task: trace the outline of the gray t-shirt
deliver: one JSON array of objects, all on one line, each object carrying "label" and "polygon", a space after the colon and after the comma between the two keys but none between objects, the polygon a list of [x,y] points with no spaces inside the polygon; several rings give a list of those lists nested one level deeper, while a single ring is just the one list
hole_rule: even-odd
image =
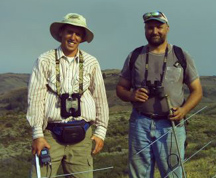
[{"label": "gray t-shirt", "polygon": [[[171,101],[171,104],[174,108],[182,105],[184,101],[183,78],[183,69],[181,65],[175,65],[178,60],[174,53],[172,45],[168,45],[168,52],[167,61],[164,78],[163,77],[162,85],[164,88],[164,93],[168,95]],[[146,56],[146,46],[144,46],[141,53],[137,59],[131,71],[129,67],[129,63],[132,52],[128,55],[123,68],[119,76],[129,81],[134,83],[134,88],[146,87],[143,84],[145,72]],[[154,114],[165,115],[169,113],[168,106],[165,98],[161,99],[157,97],[150,97],[145,103],[137,102],[132,103],[134,108],[145,113],[150,114]],[[151,81],[152,85],[156,81],[161,80],[162,68],[164,62],[164,58],[165,54],[156,54],[150,52],[149,55],[148,76],[147,80]],[[193,81],[199,77],[193,60],[187,52],[183,51],[186,61],[187,65],[185,73],[185,84],[189,84]]]}]

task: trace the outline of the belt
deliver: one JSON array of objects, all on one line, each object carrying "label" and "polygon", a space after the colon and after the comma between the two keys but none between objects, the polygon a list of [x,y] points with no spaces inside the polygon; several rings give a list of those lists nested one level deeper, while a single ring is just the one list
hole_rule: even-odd
[{"label": "belt", "polygon": [[52,131],[53,128],[57,126],[61,126],[60,125],[59,123],[48,123],[47,127],[45,128],[47,129],[51,131]]},{"label": "belt", "polygon": [[151,113],[153,114],[145,113],[144,113],[140,111],[136,110],[138,113],[149,118],[157,120],[164,119],[168,119],[168,115],[161,115],[155,114]]},{"label": "belt", "polygon": [[86,122],[83,120],[79,120],[81,121],[77,121],[65,123],[58,123],[52,122],[48,123],[47,127],[45,128],[52,131],[53,128],[58,127],[72,126],[76,126],[83,125],[85,127],[87,123],[90,127],[91,125],[91,123],[90,122]]}]

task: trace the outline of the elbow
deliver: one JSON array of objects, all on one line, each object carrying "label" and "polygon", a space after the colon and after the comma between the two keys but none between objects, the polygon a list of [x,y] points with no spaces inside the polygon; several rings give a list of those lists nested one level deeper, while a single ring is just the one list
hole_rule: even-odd
[{"label": "elbow", "polygon": [[116,87],[116,94],[118,98],[125,102],[130,102],[130,93],[129,95],[130,91],[128,90],[127,90],[123,87],[119,85],[119,86]]},{"label": "elbow", "polygon": [[201,91],[199,93],[199,99],[201,100],[203,97],[203,92],[201,88]]},{"label": "elbow", "polygon": [[120,92],[121,94],[120,90],[120,86],[118,84],[116,87],[116,96],[120,98],[121,98]]},{"label": "elbow", "polygon": [[195,96],[196,96],[198,102],[200,102],[203,97],[203,92],[201,87],[200,89],[195,92]]},{"label": "elbow", "polygon": [[123,92],[124,94],[122,87],[119,85],[117,85],[116,88],[116,96],[123,101],[126,101],[124,97],[124,96]]},{"label": "elbow", "polygon": [[201,84],[198,91],[198,95],[200,99],[200,101],[203,97],[203,92]]}]

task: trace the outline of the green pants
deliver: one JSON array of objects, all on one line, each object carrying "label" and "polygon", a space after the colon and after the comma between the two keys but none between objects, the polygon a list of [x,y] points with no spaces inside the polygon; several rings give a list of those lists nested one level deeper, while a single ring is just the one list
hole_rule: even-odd
[{"label": "green pants", "polygon": [[[74,174],[69,176],[65,176],[65,177],[70,178],[93,178],[93,159],[91,154],[92,148],[92,142],[91,138],[92,134],[92,129],[91,127],[86,131],[86,136],[84,140],[76,144],[71,145],[61,144],[57,142],[53,136],[52,132],[48,130],[45,130],[44,136],[47,141],[51,146],[51,149],[49,150],[51,158],[52,168],[52,172],[51,176],[55,176],[61,164],[65,175],[66,174],[76,173]],[[47,166],[43,166],[40,170],[41,170],[41,177],[44,177],[49,176],[50,171],[49,167],[47,172]],[[34,158],[33,161],[31,172],[31,178],[37,178],[36,172],[36,168]],[[82,173],[76,174],[79,172],[83,172],[86,171],[91,171],[89,172]]]}]

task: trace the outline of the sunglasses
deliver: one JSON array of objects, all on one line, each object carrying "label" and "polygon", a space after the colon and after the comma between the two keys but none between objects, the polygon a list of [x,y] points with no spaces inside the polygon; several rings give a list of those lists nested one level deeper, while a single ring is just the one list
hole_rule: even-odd
[{"label": "sunglasses", "polygon": [[144,21],[145,21],[152,17],[162,17],[166,18],[164,14],[161,12],[157,11],[155,12],[149,12],[144,14],[143,17]]}]

